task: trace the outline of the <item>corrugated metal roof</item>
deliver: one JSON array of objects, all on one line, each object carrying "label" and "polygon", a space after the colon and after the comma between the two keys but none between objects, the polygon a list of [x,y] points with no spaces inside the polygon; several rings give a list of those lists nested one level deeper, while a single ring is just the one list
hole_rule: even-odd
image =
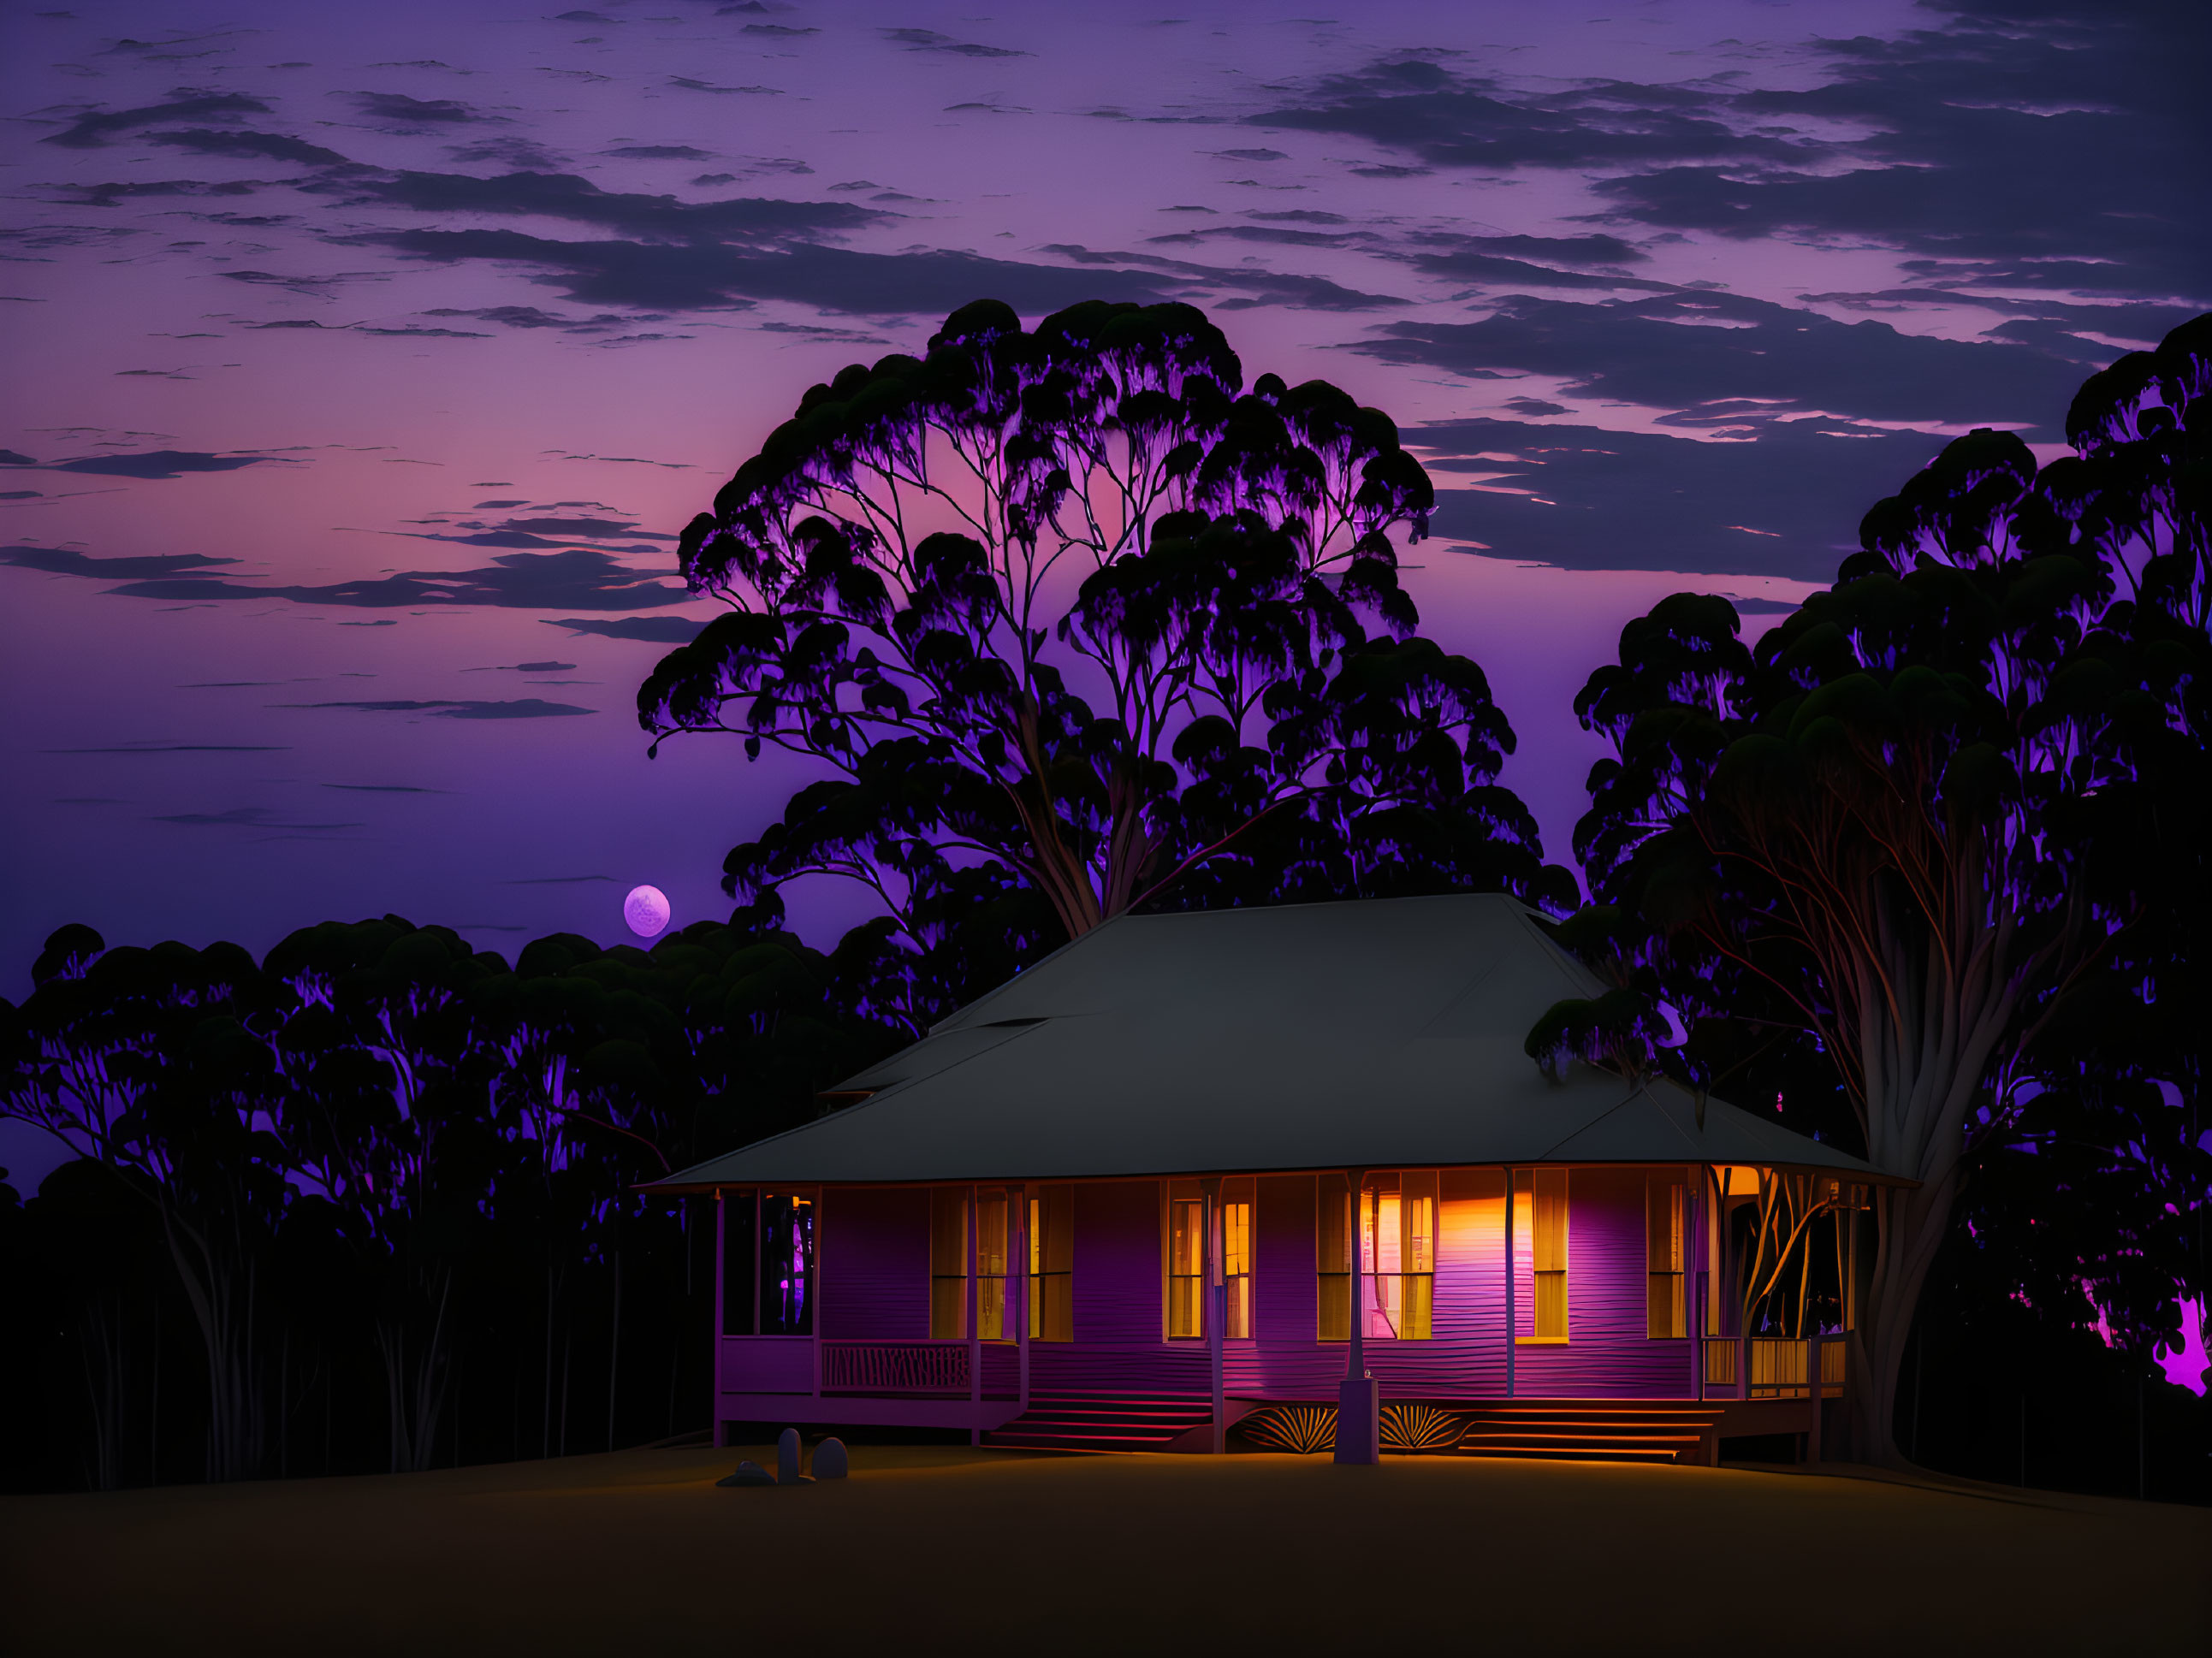
[{"label": "corrugated metal roof", "polygon": [[1012,1180],[1536,1163],[1741,1163],[1872,1174],[1860,1161],[1714,1099],[1705,1103],[1664,1079],[1633,1088],[1612,1074],[1576,1064],[1559,1084],[1547,1081],[1522,1049],[1527,1030],[1556,999],[1599,992],[1592,976],[1540,931],[1527,908],[1502,895],[1459,895],[1117,918],[1060,950],[839,1089],[870,1096],[821,1120],[674,1175],[658,1187],[696,1189],[721,1184]]}]

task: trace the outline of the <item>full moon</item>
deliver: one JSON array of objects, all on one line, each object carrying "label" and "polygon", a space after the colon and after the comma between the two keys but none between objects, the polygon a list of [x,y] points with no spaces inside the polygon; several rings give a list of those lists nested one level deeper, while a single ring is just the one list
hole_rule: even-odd
[{"label": "full moon", "polygon": [[633,932],[642,938],[651,938],[661,932],[668,924],[671,915],[670,902],[659,889],[649,884],[635,887],[626,896],[623,906],[624,920]]}]

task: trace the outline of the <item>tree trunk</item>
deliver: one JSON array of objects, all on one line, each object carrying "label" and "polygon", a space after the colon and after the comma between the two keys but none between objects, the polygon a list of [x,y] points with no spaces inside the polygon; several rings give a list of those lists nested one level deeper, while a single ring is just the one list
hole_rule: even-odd
[{"label": "tree trunk", "polygon": [[611,1453],[616,1447],[617,1404],[621,1333],[623,1278],[621,1251],[617,1248],[612,1252],[613,1279],[608,1407],[607,1448]]},{"label": "tree trunk", "polygon": [[1862,1299],[1859,1327],[1851,1333],[1850,1364],[1860,1384],[1850,1391],[1853,1442],[1862,1460],[1893,1468],[1913,1466],[1895,1442],[1894,1415],[1902,1364],[1923,1286],[1946,1235],[1959,1181],[1960,1159],[1954,1153],[1947,1171],[1917,1189],[1877,1187],[1875,1196],[1879,1239],[1873,1280]]}]

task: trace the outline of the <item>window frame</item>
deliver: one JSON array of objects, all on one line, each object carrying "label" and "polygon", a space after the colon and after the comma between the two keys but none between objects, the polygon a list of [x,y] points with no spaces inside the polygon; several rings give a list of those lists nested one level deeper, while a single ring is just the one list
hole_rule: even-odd
[{"label": "window frame", "polygon": [[[1029,1256],[1025,1292],[1028,1297],[1027,1339],[1032,1342],[1069,1343],[1074,1340],[1073,1298],[1073,1182],[1043,1182],[1027,1188],[1029,1224],[1025,1234]],[[1066,1260],[1066,1266],[1054,1266],[1055,1259]]]},{"label": "window frame", "polygon": [[[928,1339],[940,1341],[968,1340],[968,1295],[970,1216],[967,1186],[937,1185],[930,1187]],[[952,1250],[951,1270],[948,1270],[944,1251]]]},{"label": "window frame", "polygon": [[[1645,1184],[1646,1301],[1646,1339],[1686,1339],[1689,1333],[1686,1292],[1689,1230],[1689,1190],[1681,1169],[1655,1169],[1649,1173]],[[1673,1262],[1669,1268],[1657,1265],[1662,1254]],[[1663,1201],[1668,1212],[1663,1220],[1659,1212]]]},{"label": "window frame", "polygon": [[1167,1342],[1204,1341],[1207,1332],[1208,1248],[1206,1202],[1199,1181],[1177,1180],[1163,1182],[1162,1242],[1162,1339]]},{"label": "window frame", "polygon": [[[1223,1339],[1226,1342],[1256,1341],[1256,1309],[1255,1291],[1257,1242],[1257,1181],[1254,1176],[1224,1178],[1218,1203],[1221,1234],[1221,1279],[1223,1290]],[[1232,1254],[1232,1231],[1241,1232],[1241,1250]],[[1231,1270],[1241,1262],[1242,1272]]]},{"label": "window frame", "polygon": [[[1527,1238],[1528,1333],[1522,1333],[1516,1324],[1515,1342],[1525,1345],[1563,1345],[1571,1343],[1572,1323],[1571,1235],[1571,1167],[1564,1165],[1538,1164],[1514,1168],[1513,1210],[1515,1232],[1508,1260],[1518,1289],[1522,1274],[1522,1238]],[[1545,1330],[1544,1281],[1547,1277],[1557,1278],[1557,1330]],[[1538,1209],[1541,1203],[1552,1204],[1553,1226],[1540,1230]],[[1542,1187],[1554,1185],[1557,1191],[1547,1194]],[[1539,1264],[1547,1260],[1557,1263],[1551,1266]]]}]

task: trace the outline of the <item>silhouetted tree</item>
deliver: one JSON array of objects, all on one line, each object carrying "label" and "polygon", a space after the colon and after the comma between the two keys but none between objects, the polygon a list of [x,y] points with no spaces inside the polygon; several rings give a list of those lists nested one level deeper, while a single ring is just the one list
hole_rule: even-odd
[{"label": "silhouetted tree", "polygon": [[[1880,1244],[1860,1305],[1861,1444],[1875,1459],[1894,1458],[1891,1409],[1914,1308],[1969,1174],[2017,1151],[2036,1152],[2046,1200],[2072,1181],[2071,1207],[2094,1193],[2113,1206],[2065,1242],[2043,1289],[2083,1283],[2132,1341],[2172,1330],[2175,1295],[2203,1293],[2203,1267],[2151,1238],[2202,1227],[2208,1160],[2194,1139],[2202,1040],[2174,1022],[2203,959],[2205,462],[2212,413],[2212,318],[2089,382],[2068,420],[2078,454],[2040,469],[2016,436],[1977,430],[1870,513],[1837,581],[1747,649],[1725,600],[1676,594],[1624,629],[1619,664],[1595,672],[1576,708],[1615,750],[1591,772],[1592,808],[1576,835],[1601,910],[1582,919],[1580,944],[1619,989],[1600,1003],[1559,1007],[1530,1039],[1532,1051],[1677,1071],[1699,1086],[1812,1049],[1827,1059],[1870,1161],[1919,1184],[1879,1193]],[[1671,1008],[1688,1038],[1670,1050],[1656,1033]]]},{"label": "silhouetted tree", "polygon": [[1394,531],[1423,534],[1433,489],[1387,416],[1320,380],[1293,388],[1267,374],[1245,392],[1241,366],[1219,331],[1190,306],[1078,304],[1025,331],[1007,306],[982,300],[952,314],[922,359],[895,355],[815,386],[684,534],[680,555],[689,583],[732,609],[662,662],[638,694],[641,723],[659,740],[678,731],[732,734],[753,756],[775,745],[826,764],[836,775],[798,792],[778,823],[728,857],[728,889],[753,898],[807,874],[835,873],[869,886],[896,924],[878,943],[927,957],[948,942],[947,910],[1019,886],[1037,894],[1051,916],[1006,914],[1019,939],[1058,943],[1210,866],[1212,902],[1470,886],[1558,895],[1565,878],[1542,872],[1534,820],[1494,778],[1515,741],[1478,665],[1410,635],[1418,616],[1398,582]]}]

